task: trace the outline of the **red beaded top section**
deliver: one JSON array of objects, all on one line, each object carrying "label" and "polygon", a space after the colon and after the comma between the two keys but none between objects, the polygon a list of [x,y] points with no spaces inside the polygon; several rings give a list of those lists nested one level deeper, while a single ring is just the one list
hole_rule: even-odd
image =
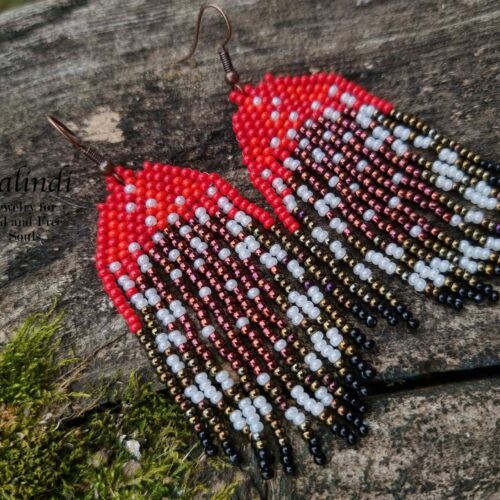
[{"label": "red beaded top section", "polygon": [[[186,221],[192,219],[195,209],[201,206],[212,216],[219,210],[217,200],[222,196],[226,197],[235,205],[234,211],[242,210],[268,228],[274,224],[274,220],[268,212],[254,204],[241,195],[239,191],[217,174],[146,161],[142,170],[135,171],[119,166],[114,170],[124,181],[123,185],[111,176],[106,178],[108,194],[105,202],[97,205],[99,213],[97,234],[96,267],[104,289],[113,302],[119,313],[125,318],[131,331],[136,333],[142,326],[139,316],[128,300],[139,291],[135,286],[125,291],[117,284],[117,279],[125,274],[134,281],[141,275],[141,269],[137,262],[139,256],[148,252],[155,244],[151,237],[166,227],[168,214],[175,213]],[[205,193],[210,186],[217,187],[217,194],[210,197]],[[129,247],[131,243],[138,243],[141,249],[131,253]],[[109,266],[114,263],[120,263],[119,270],[111,271]],[[182,205],[175,202],[182,196]],[[230,212],[229,217],[235,216]]]},{"label": "red beaded top section", "polygon": [[[386,115],[394,108],[390,103],[370,93],[360,86],[334,73],[317,73],[312,75],[294,76],[274,76],[268,73],[257,86],[245,85],[242,92],[234,89],[230,94],[230,100],[239,107],[233,117],[233,128],[242,151],[243,161],[248,168],[251,181],[264,196],[284,225],[292,232],[299,228],[298,223],[284,208],[282,199],[292,191],[286,189],[278,195],[272,187],[272,183],[276,178],[289,179],[293,174],[281,164],[298,147],[298,141],[295,137],[301,126],[308,120],[315,121],[330,107],[341,112],[351,109],[358,110],[364,105],[371,105]],[[273,173],[264,180],[260,174],[267,168]]]}]

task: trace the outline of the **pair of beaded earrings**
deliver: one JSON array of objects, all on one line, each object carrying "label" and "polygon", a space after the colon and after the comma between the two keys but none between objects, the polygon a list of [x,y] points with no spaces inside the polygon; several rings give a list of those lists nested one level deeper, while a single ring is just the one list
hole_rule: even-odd
[{"label": "pair of beaded earrings", "polygon": [[252,182],[272,208],[272,213],[248,201],[237,189],[218,175],[146,160],[140,172],[113,165],[92,148],[83,145],[67,127],[51,116],[51,124],[98,165],[106,177],[108,196],[99,206],[96,265],[106,293],[142,343],[158,375],[195,430],[208,456],[216,453],[218,443],[232,464],[241,459],[231,435],[241,433],[253,448],[263,479],[273,477],[271,441],[276,441],[285,473],[294,473],[293,454],[286,421],[297,428],[318,465],[326,460],[312,422],[320,422],[351,444],[369,431],[364,420],[366,385],[375,372],[359,353],[375,345],[351,320],[350,315],[373,328],[379,314],[392,326],[403,320],[410,329],[419,326],[408,307],[377,276],[396,276],[414,289],[458,310],[466,299],[497,301],[498,293],[478,276],[499,275],[500,226],[493,218],[498,210],[498,166],[483,160],[453,140],[449,140],[413,116],[398,111],[388,102],[334,73],[275,77],[267,74],[257,86],[241,85],[225,47],[232,32],[226,15],[217,5],[205,5],[200,10],[192,55],[195,50],[203,11],[214,7],[225,18],[229,33],[219,53],[231,88],[230,99],[238,108],[233,117],[233,128]]}]

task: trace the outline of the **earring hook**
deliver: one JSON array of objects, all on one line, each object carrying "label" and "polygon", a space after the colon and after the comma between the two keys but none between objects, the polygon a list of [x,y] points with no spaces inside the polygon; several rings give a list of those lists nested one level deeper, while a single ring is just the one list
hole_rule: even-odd
[{"label": "earring hook", "polygon": [[232,34],[232,27],[229,19],[226,13],[222,8],[215,4],[205,4],[200,7],[197,19],[195,33],[193,42],[190,50],[188,54],[184,57],[178,60],[177,63],[185,62],[193,56],[197,48],[200,33],[201,29],[201,24],[204,14],[206,10],[211,8],[217,11],[221,15],[224,20],[226,24],[227,30],[226,38],[221,45],[220,48],[225,51],[227,43],[231,40]]},{"label": "earring hook", "polygon": [[232,27],[229,18],[223,9],[216,4],[205,4],[200,7],[197,19],[194,39],[189,53],[184,57],[175,62],[179,63],[184,62],[193,56],[197,48],[201,29],[201,24],[205,11],[211,8],[217,11],[225,21],[227,30],[226,37],[223,42],[222,42],[218,51],[225,74],[225,80],[227,84],[243,93],[242,88],[238,84],[240,80],[240,75],[233,67],[230,55],[226,49],[226,46],[232,38]]},{"label": "earring hook", "polygon": [[76,148],[84,154],[88,158],[97,164],[100,172],[105,175],[111,175],[120,183],[124,184],[124,180],[119,175],[114,172],[114,165],[97,151],[96,149],[90,146],[84,145],[72,130],[62,122],[53,116],[48,114],[47,119],[50,124],[67,140]]}]

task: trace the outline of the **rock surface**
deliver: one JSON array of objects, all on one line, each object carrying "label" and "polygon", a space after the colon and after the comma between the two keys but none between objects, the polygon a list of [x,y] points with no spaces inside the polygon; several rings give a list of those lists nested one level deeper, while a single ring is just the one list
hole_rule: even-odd
[{"label": "rock surface", "polygon": [[372,434],[357,448],[340,447],[337,440],[325,439],[325,448],[331,458],[324,468],[315,466],[306,450],[296,457],[301,475],[291,479],[278,472],[276,478],[265,484],[252,476],[254,467],[246,467],[243,473],[235,472],[236,476],[245,478],[238,491],[238,498],[297,499],[308,498],[315,499],[395,499],[498,498],[500,465],[496,443],[492,436],[498,435],[498,424],[494,416],[500,402],[499,378],[480,381],[440,386],[374,398],[372,402],[371,424]]}]

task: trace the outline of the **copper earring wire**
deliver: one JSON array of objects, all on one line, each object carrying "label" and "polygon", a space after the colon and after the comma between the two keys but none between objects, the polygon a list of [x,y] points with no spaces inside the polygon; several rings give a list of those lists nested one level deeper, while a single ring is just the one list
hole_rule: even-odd
[{"label": "copper earring wire", "polygon": [[230,55],[226,48],[226,46],[231,39],[232,35],[232,28],[228,16],[222,8],[215,4],[205,4],[200,7],[197,19],[194,38],[191,48],[188,54],[176,62],[178,63],[185,62],[193,56],[196,50],[198,43],[200,34],[202,18],[206,10],[211,8],[217,11],[221,15],[225,22],[227,28],[226,37],[219,47],[218,52],[225,74],[225,80],[227,84],[243,93],[244,93],[242,88],[239,84],[240,80],[240,74],[234,69]]},{"label": "copper earring wire", "polygon": [[104,175],[112,175],[116,180],[122,184],[124,184],[124,180],[116,173],[114,171],[114,166],[112,162],[107,159],[93,147],[83,144],[73,131],[61,121],[51,115],[47,115],[47,119],[52,126],[67,140],[77,149],[82,152],[85,156],[91,160],[97,165],[100,172]]}]

